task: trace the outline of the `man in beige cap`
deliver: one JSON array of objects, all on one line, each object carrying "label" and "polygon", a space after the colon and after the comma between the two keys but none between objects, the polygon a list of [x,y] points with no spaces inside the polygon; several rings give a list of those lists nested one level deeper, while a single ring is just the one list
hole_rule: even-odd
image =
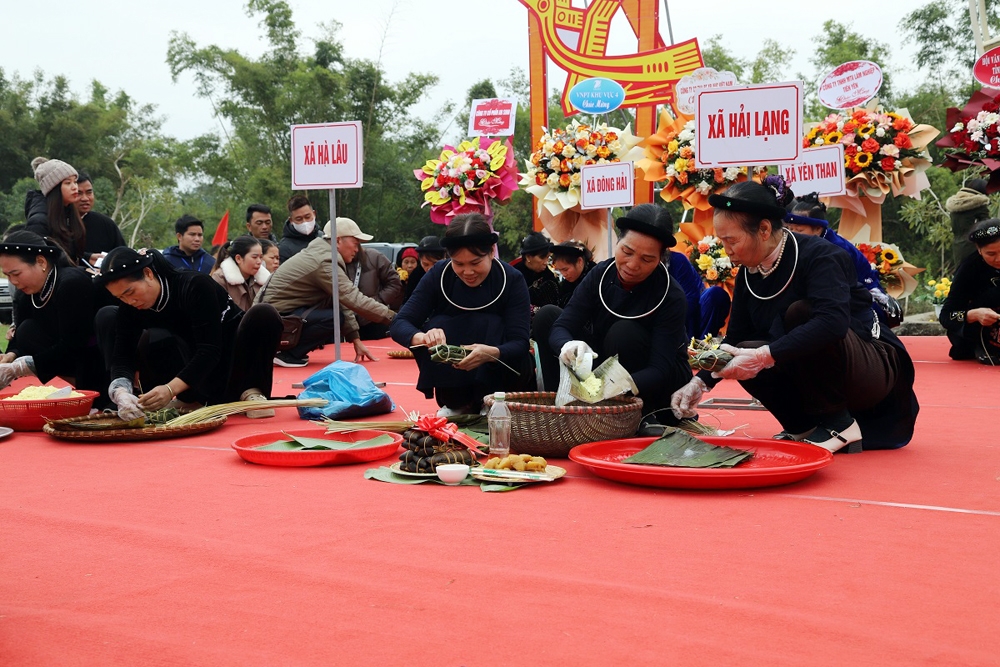
[{"label": "man in beige cap", "polygon": [[[256,299],[256,303],[270,303],[284,316],[295,315],[303,319],[302,333],[298,344],[289,350],[278,353],[274,360],[275,365],[290,367],[301,367],[308,364],[307,353],[331,341],[334,331],[332,304],[332,279],[331,226],[328,222],[322,237],[314,239],[302,250],[280,265]],[[343,338],[354,345],[356,355],[354,361],[360,362],[366,359],[377,361],[360,340],[356,313],[373,322],[389,323],[396,313],[383,304],[364,295],[345,272],[345,265],[358,254],[361,240],[371,240],[371,236],[362,233],[357,224],[342,217],[338,222],[338,289]],[[340,220],[345,220],[349,225],[344,225],[345,235],[340,237]]]},{"label": "man in beige cap", "polygon": [[[373,236],[362,233],[358,225],[349,218],[337,217],[337,246],[340,256],[344,259],[347,278],[366,296],[379,302],[394,310],[398,310],[403,303],[403,286],[398,274],[387,257],[375,249],[362,247],[361,242],[372,240]],[[378,321],[372,321],[359,313],[357,317],[360,339],[365,340],[376,340],[388,337],[388,326]],[[323,234],[329,235],[328,227]]]}]

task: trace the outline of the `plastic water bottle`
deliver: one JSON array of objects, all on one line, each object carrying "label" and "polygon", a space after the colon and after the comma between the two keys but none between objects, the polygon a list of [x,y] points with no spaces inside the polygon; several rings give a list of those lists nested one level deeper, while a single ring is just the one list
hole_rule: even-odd
[{"label": "plastic water bottle", "polygon": [[502,458],[509,454],[510,448],[511,414],[505,400],[505,392],[494,392],[494,403],[488,414],[488,421],[490,437],[489,458],[497,457]]}]

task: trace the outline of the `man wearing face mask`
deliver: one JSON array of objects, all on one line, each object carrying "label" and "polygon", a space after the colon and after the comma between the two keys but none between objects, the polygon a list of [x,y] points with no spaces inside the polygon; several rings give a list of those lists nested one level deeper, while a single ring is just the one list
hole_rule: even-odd
[{"label": "man wearing face mask", "polygon": [[280,260],[283,263],[302,250],[313,240],[322,237],[321,231],[316,226],[316,214],[307,197],[303,195],[295,195],[288,200],[287,206],[289,217],[285,223],[281,240],[278,245]]}]

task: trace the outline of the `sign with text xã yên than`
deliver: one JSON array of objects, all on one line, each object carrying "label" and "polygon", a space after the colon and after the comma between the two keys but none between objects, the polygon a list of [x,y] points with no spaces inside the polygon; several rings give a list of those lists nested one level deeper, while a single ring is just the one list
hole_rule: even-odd
[{"label": "sign with text x\u00e3 y\u00ean than", "polygon": [[803,93],[802,81],[787,82],[746,86],[724,90],[703,91],[697,94],[696,145],[695,162],[698,169],[738,166],[768,166],[798,160],[801,148]]},{"label": "sign with text x\u00e3 y\u00ean than", "polygon": [[492,98],[490,99],[474,99],[471,104],[468,132],[468,136],[486,136],[490,137],[509,136],[513,135],[515,130],[515,114],[517,107],[517,98]]},{"label": "sign with text x\u00e3 y\u00ean than", "polygon": [[580,208],[585,210],[616,207],[629,207],[634,205],[634,167],[632,162],[616,162],[603,164],[586,165],[581,168],[580,197]]},{"label": "sign with text x\u00e3 y\u00ean than", "polygon": [[845,159],[845,148],[843,144],[837,143],[803,150],[800,159],[795,162],[780,165],[779,172],[796,195],[816,193],[820,196],[836,196],[846,194]]},{"label": "sign with text x\u00e3 y\u00ean than", "polygon": [[363,184],[363,160],[362,123],[358,121],[309,124],[291,126],[291,169],[293,190],[361,188]]}]

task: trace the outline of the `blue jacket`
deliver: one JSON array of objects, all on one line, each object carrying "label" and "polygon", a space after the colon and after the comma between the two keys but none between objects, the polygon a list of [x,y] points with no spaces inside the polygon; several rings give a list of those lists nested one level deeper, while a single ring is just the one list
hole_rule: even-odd
[{"label": "blue jacket", "polygon": [[180,270],[193,270],[201,273],[210,274],[214,267],[215,262],[214,258],[201,247],[194,255],[190,257],[180,250],[179,246],[172,246],[167,248],[162,252],[163,256],[171,265]]}]

